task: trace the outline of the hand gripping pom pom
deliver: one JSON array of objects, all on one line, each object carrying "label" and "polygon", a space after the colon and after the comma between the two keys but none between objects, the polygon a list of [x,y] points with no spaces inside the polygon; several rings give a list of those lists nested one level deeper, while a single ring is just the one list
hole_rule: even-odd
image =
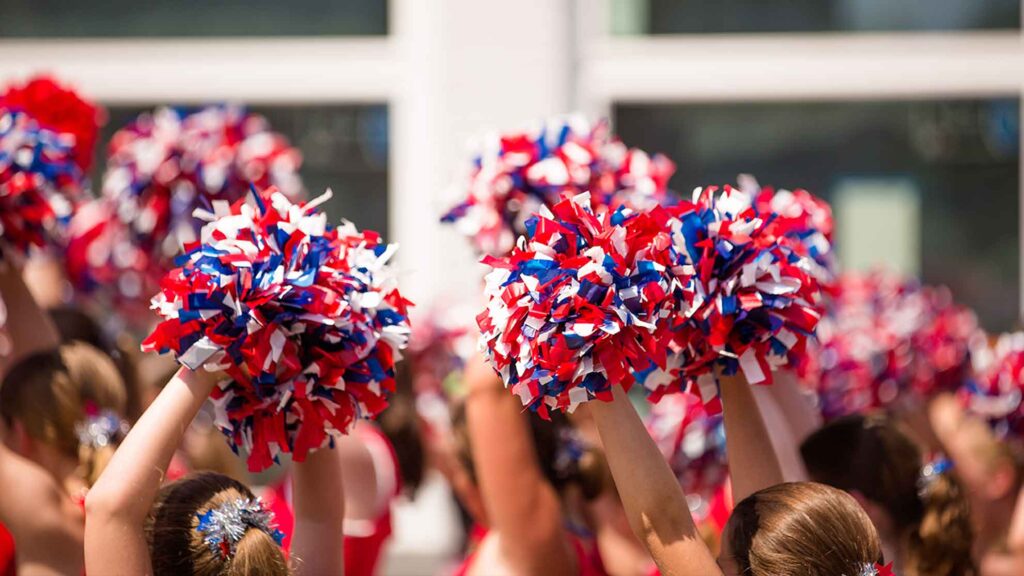
[{"label": "hand gripping pom pom", "polygon": [[494,269],[486,276],[487,309],[477,317],[483,348],[507,387],[526,405],[546,417],[550,409],[573,411],[578,404],[594,398],[608,399],[612,383],[631,384],[633,366],[647,364],[653,358],[663,364],[669,325],[684,298],[683,286],[688,279],[676,263],[678,256],[670,236],[670,213],[660,206],[639,214],[625,207],[594,213],[589,194],[581,194],[544,209],[527,224],[528,234],[506,258],[485,257],[483,261]]},{"label": "hand gripping pom pom", "polygon": [[26,253],[30,248],[63,243],[66,227],[77,204],[81,202],[83,194],[83,175],[73,158],[75,144],[73,135],[54,132],[41,127],[31,116],[23,112],[0,109],[0,229],[1,251],[11,249],[19,253]]},{"label": "hand gripping pom pom", "polygon": [[61,85],[56,79],[46,76],[39,76],[29,80],[26,84],[10,86],[0,97],[0,108],[24,112],[37,121],[41,127],[57,133],[70,135],[73,139],[71,156],[82,173],[88,173],[92,165],[100,124],[105,121],[105,111],[93,103],[82,98],[77,92]]},{"label": "hand gripping pom pom", "polygon": [[672,239],[681,258],[674,264],[692,274],[684,292],[690,295],[681,312],[670,349],[668,361],[663,365],[654,364],[641,372],[643,384],[655,402],[667,392],[688,391],[700,395],[710,410],[717,410],[716,369],[730,375],[740,369],[750,383],[771,383],[771,370],[787,363],[790,356],[799,356],[816,327],[822,311],[821,284],[812,272],[815,268],[809,257],[789,241],[784,228],[774,224],[779,216],[773,212],[761,213],[752,205],[753,197],[727,185],[723,190],[713,187],[695,189],[692,202],[683,202],[671,209],[676,221],[672,227]]},{"label": "hand gripping pom pom", "polygon": [[298,173],[302,155],[281,136],[271,131],[263,118],[233,106],[211,106],[192,113],[165,108],[141,116],[116,133],[111,142],[100,204],[75,223],[67,266],[70,278],[78,290],[89,293],[102,288],[118,307],[145,302],[143,297],[154,292],[161,277],[173,267],[173,259],[185,243],[194,242],[203,223],[192,216],[197,208],[208,209],[214,200],[234,202],[245,197],[251,184],[262,190],[273,185],[293,201],[303,193]]},{"label": "hand gripping pom pom", "polygon": [[283,451],[298,461],[350,429],[356,418],[372,418],[386,407],[388,393],[394,391],[394,363],[410,335],[406,302],[395,287],[388,262],[395,248],[382,243],[376,232],[358,232],[350,222],[336,228],[326,225],[326,216],[314,210],[329,194],[307,204],[292,204],[283,194],[272,189],[233,204],[215,200],[212,213],[197,211],[197,216],[209,221],[202,229],[200,242],[189,245],[175,268],[162,280],[162,290],[151,303],[163,320],[143,344],[144,351],[174,352],[180,363],[191,368],[223,369],[231,377],[213,392],[217,423],[235,449],[245,449],[251,471],[267,468]]},{"label": "hand gripping pom pom", "polygon": [[937,392],[955,390],[965,381],[970,367],[970,352],[981,335],[973,312],[954,303],[946,288],[921,286],[918,282],[881,271],[875,271],[867,275],[847,274],[839,279],[825,316],[819,326],[816,351],[807,355],[812,365],[808,371],[816,382],[820,409],[825,420],[879,408],[900,405],[910,408]]},{"label": "hand gripping pom pom", "polygon": [[975,372],[974,377],[966,381],[958,394],[965,402],[967,409],[972,413],[986,420],[992,427],[998,437],[1020,439],[1024,434],[1024,333],[1001,334],[991,348],[984,341],[972,349],[972,357]]},{"label": "hand gripping pom pom", "polygon": [[688,498],[691,512],[698,522],[705,520],[711,512],[711,503],[723,486],[728,476],[724,423],[721,413],[713,414],[708,411],[698,397],[690,394],[674,394],[663,398],[652,406],[645,419],[647,429],[671,467]]},{"label": "hand gripping pom pom", "polygon": [[475,160],[466,185],[468,196],[445,215],[441,221],[456,223],[460,231],[470,238],[480,253],[499,256],[509,254],[517,237],[526,233],[526,221],[543,206],[553,206],[564,194],[575,195],[589,191],[595,204],[616,208],[624,203],[637,210],[648,209],[668,199],[668,182],[675,170],[675,165],[664,155],[650,156],[641,150],[628,148],[610,133],[606,121],[592,126],[581,117],[555,118],[535,130],[492,137]]}]

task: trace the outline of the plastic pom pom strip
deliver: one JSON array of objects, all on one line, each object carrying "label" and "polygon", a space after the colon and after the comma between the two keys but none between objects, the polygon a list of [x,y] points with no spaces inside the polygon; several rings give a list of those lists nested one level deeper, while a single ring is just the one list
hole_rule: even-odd
[{"label": "plastic pom pom strip", "polygon": [[223,369],[230,378],[213,392],[218,424],[235,448],[245,449],[250,469],[259,471],[273,463],[282,452],[301,462],[309,452],[329,443],[331,436],[347,432],[357,418],[373,417],[386,407],[388,393],[394,390],[394,364],[410,333],[406,302],[396,288],[388,263],[395,250],[370,231],[358,232],[350,222],[336,228],[326,225],[326,216],[314,209],[328,194],[306,204],[293,204],[282,194],[272,189],[231,205],[215,200],[212,213],[196,212],[209,223],[203,227],[201,241],[187,246],[176,267],[163,280],[152,305],[163,320],[143,344],[144,351],[174,352],[180,363],[193,369],[203,367]]},{"label": "plastic pom pom strip", "polygon": [[650,156],[641,150],[628,148],[619,140],[611,135],[606,121],[592,126],[582,117],[573,117],[551,119],[536,130],[489,137],[482,151],[475,159],[466,184],[467,196],[443,217],[443,221],[456,223],[460,231],[470,238],[479,252],[492,255],[506,255],[513,247],[517,237],[526,233],[526,220],[542,206],[555,204],[565,194],[574,195],[589,191],[595,203],[615,208],[625,203],[636,209],[645,209],[667,200],[668,182],[675,170],[675,165],[664,155]]},{"label": "plastic pom pom strip", "polygon": [[0,109],[0,236],[4,250],[11,249],[23,253],[31,247],[41,247],[63,241],[64,230],[83,194],[81,171],[72,159],[75,144],[73,135],[54,132],[41,127],[31,116],[23,112]]},{"label": "plastic pom pom strip", "polygon": [[92,165],[96,142],[100,125],[105,119],[105,111],[93,103],[84,99],[75,91],[63,86],[54,78],[47,76],[37,76],[22,85],[11,85],[0,97],[0,108],[24,112],[37,121],[41,127],[56,133],[70,135],[73,160],[83,173],[87,173]]},{"label": "plastic pom pom strip", "polygon": [[645,419],[646,427],[675,474],[687,496],[691,512],[699,523],[710,514],[712,500],[725,484],[728,477],[724,423],[721,413],[713,414],[708,411],[698,397],[690,394],[676,394],[663,398],[652,406]]},{"label": "plastic pom pom strip", "polygon": [[214,200],[233,202],[245,197],[251,184],[261,189],[274,185],[291,199],[297,199],[303,190],[297,172],[302,157],[282,136],[271,131],[263,117],[247,113],[243,107],[211,106],[191,113],[166,107],[141,116],[116,133],[111,141],[103,185],[103,199],[75,224],[68,261],[69,277],[79,290],[88,292],[105,287],[115,288],[114,302],[136,302],[155,291],[159,278],[173,267],[173,259],[184,244],[196,240],[202,222],[192,216],[196,209],[208,209]]},{"label": "plastic pom pom strip", "polygon": [[921,286],[918,282],[880,271],[865,275],[850,274],[842,276],[818,332],[819,350],[807,356],[818,361],[808,371],[816,381],[822,415],[827,419],[894,405],[913,405],[919,399],[940,391],[956,390],[968,376],[971,349],[981,333],[971,310],[955,305],[947,288]]},{"label": "plastic pom pom strip", "polygon": [[750,196],[728,187],[720,193],[714,187],[696,190],[692,201],[637,213],[624,206],[612,212],[594,209],[586,193],[557,204],[528,223],[528,234],[507,258],[486,257],[483,261],[494,269],[487,277],[488,308],[477,319],[491,363],[524,404],[544,414],[550,408],[571,410],[588,399],[606,397],[611,382],[629,386],[638,375],[654,400],[667,392],[694,390],[709,404],[716,396],[715,370],[742,371],[751,383],[770,382],[771,367],[785,363],[789,354],[804,345],[820,317],[820,288],[808,271],[809,263],[770,232],[771,217],[763,220],[750,205]]}]

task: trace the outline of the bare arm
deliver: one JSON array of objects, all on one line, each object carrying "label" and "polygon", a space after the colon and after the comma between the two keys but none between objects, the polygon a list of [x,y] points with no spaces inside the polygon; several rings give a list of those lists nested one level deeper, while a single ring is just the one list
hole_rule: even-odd
[{"label": "bare arm", "polygon": [[467,366],[465,376],[469,394],[467,398],[467,422],[477,479],[490,527],[498,533],[502,556],[518,574],[571,574],[575,562],[563,530],[560,500],[553,487],[543,476],[533,447],[530,429],[517,398],[505,391],[499,379],[480,357]]},{"label": "bare arm", "polygon": [[782,470],[765,423],[746,378],[739,372],[734,375],[719,375],[727,445],[727,452],[734,501],[738,503],[759,490],[784,482]]},{"label": "bare arm", "polygon": [[44,576],[81,573],[84,563],[83,550],[84,520],[80,511],[49,474],[31,462],[10,451],[0,443],[0,514],[0,519],[11,532],[17,544],[18,574],[24,576]]},{"label": "bare arm", "polygon": [[613,400],[609,402],[591,402],[591,411],[595,418],[610,467],[632,529],[651,554],[663,576],[706,576],[721,573],[716,561],[700,536],[694,524],[683,492],[664,458],[647,431],[624,391],[616,385],[613,390]]},{"label": "bare arm", "polygon": [[344,571],[344,548],[338,544],[342,541],[345,514],[344,489],[341,473],[341,453],[332,449],[322,449],[309,455],[304,463],[295,463],[293,472],[295,525],[292,543],[292,551],[295,559],[294,568],[296,576],[311,575],[342,575]]},{"label": "bare arm", "polygon": [[86,503],[85,555],[87,572],[93,574],[151,574],[152,570],[143,526],[160,488],[168,466],[186,430],[215,385],[215,376],[180,368],[131,430],[97,482],[89,492]]},{"label": "bare arm", "polygon": [[792,395],[800,393],[794,387],[799,385],[793,374],[787,371],[778,371],[772,385],[764,386],[752,386],[751,391],[761,414],[780,465],[785,482],[807,481],[808,477],[799,449],[802,439],[818,427],[812,424],[815,415],[811,405],[803,402],[801,397]]},{"label": "bare arm", "polygon": [[59,335],[50,318],[36,302],[24,282],[21,269],[10,262],[0,263],[0,290],[7,313],[7,319],[5,329],[11,340],[10,354],[4,355],[0,354],[0,374],[5,374],[8,369],[20,360],[35,353],[56,349],[60,342]]}]

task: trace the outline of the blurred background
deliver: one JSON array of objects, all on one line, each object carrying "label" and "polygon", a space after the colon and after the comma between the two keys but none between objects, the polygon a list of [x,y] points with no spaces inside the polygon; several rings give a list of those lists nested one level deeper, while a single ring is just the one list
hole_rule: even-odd
[{"label": "blurred background", "polygon": [[[425,308],[433,302],[474,302],[481,272],[466,242],[436,219],[459,196],[453,185],[466,168],[472,137],[496,130],[514,130],[549,115],[578,110],[593,118],[608,117],[626,144],[669,155],[679,166],[671,186],[684,195],[697,185],[733,183],[738,173],[753,173],[762,184],[811,190],[834,203],[839,255],[848,269],[882,264],[950,287],[961,302],[977,310],[986,329],[997,332],[1017,326],[1021,308],[1021,95],[1024,90],[1024,43],[1021,0],[516,0],[292,0],[0,0],[0,80],[22,79],[37,71],[54,73],[109,109],[106,138],[140,111],[164,104],[244,103],[263,115],[305,155],[302,176],[311,192],[334,188],[329,214],[381,232],[399,244],[404,291]],[[458,546],[459,533],[441,486],[436,484],[399,512],[388,568],[393,574],[428,574]]]}]

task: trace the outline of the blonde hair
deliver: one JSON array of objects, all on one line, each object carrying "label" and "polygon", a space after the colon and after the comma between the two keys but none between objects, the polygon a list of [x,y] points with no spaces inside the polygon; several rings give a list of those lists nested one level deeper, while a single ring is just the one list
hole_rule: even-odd
[{"label": "blonde hair", "polygon": [[245,485],[224,475],[206,472],[192,475],[170,484],[162,489],[147,523],[146,530],[149,543],[154,576],[286,576],[290,574],[283,550],[270,533],[250,526],[235,546],[233,554],[226,556],[213,551],[205,540],[205,535],[198,529],[200,515],[239,499],[254,499],[253,493]]},{"label": "blonde hair", "polygon": [[118,422],[123,419],[126,403],[125,384],[113,362],[105,355],[88,344],[75,342],[62,345],[55,351],[33,355],[22,360],[9,371],[0,387],[0,414],[7,423],[19,422],[31,438],[53,447],[67,457],[76,459],[79,464],[78,475],[90,486],[95,482],[115,451],[118,438],[105,438],[105,442],[86,441],[81,432],[88,426],[90,415],[109,414]]}]

